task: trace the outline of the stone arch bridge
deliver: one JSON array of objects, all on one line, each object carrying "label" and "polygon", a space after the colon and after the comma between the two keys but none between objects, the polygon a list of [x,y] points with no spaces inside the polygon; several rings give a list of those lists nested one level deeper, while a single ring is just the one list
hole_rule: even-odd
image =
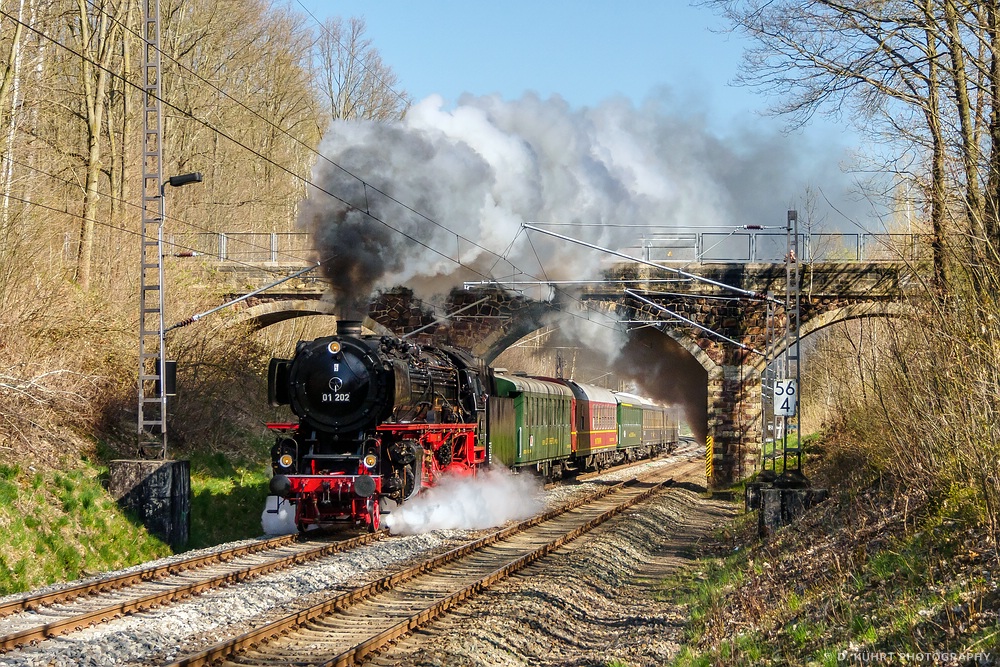
[{"label": "stone arch bridge", "polygon": [[[710,282],[687,282],[678,288],[675,273],[630,263],[617,266],[606,275],[610,282],[584,290],[572,300],[538,301],[496,288],[453,290],[444,309],[455,315],[442,323],[404,288],[383,292],[371,306],[365,325],[375,331],[401,335],[416,332],[415,340],[448,344],[470,351],[489,362],[519,339],[545,326],[550,314],[568,308],[603,312],[638,326],[653,325],[690,354],[704,370],[707,384],[707,421],[703,429],[693,424],[696,433],[704,431],[714,442],[710,484],[718,488],[749,475],[759,468],[762,423],[761,378],[766,362],[763,351],[772,359],[784,351],[784,339],[769,341],[768,326],[783,332],[787,321],[782,307],[770,313],[767,300],[740,295],[717,285],[731,286],[748,293],[785,298],[788,273],[784,264],[702,264],[688,271]],[[818,262],[800,265],[800,331],[803,336],[834,323],[870,316],[898,317],[907,314],[903,299],[914,278],[903,264],[879,262],[865,263]],[[338,316],[334,304],[323,296],[321,283],[313,283],[313,287],[283,294],[265,293],[245,302],[237,320],[255,329],[294,317],[319,314]],[[669,293],[659,286],[670,284]]]}]

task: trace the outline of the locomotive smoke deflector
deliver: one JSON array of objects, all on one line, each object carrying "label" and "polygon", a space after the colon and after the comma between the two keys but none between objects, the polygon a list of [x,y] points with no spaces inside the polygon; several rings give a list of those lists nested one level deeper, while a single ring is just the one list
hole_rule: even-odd
[{"label": "locomotive smoke deflector", "polygon": [[290,398],[288,390],[288,371],[292,360],[276,358],[272,358],[269,363],[268,374],[268,402],[271,407],[278,407],[282,405],[286,405],[290,403]]}]

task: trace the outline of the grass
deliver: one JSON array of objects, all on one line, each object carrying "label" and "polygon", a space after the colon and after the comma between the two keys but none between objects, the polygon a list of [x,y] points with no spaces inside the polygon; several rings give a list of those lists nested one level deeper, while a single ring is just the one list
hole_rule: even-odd
[{"label": "grass", "polygon": [[268,491],[267,469],[265,464],[246,461],[233,462],[221,454],[196,454],[191,457],[191,479],[192,499],[190,540],[187,548],[194,549],[236,540],[258,537],[262,534],[261,516]]},{"label": "grass", "polygon": [[72,580],[168,555],[169,547],[130,520],[107,494],[101,483],[101,470],[83,462],[78,469],[49,472],[22,471],[16,466],[0,466],[0,594],[23,592],[52,582]]},{"label": "grass", "polygon": [[[106,490],[108,468],[85,457],[77,462],[64,461],[59,471],[22,470],[18,465],[0,465],[0,595],[22,592],[59,581],[68,581],[145,562],[172,554],[169,546],[148,532],[133,518],[121,510]],[[196,454],[191,457],[191,531],[187,549],[201,548],[235,540],[258,537],[262,534],[261,517],[267,492],[267,470],[264,463],[230,460],[222,454]],[[260,449],[270,445],[261,441]]]},{"label": "grass", "polygon": [[[765,459],[763,468],[780,475],[785,469],[786,460],[782,455],[782,448],[786,445],[790,450],[801,446],[804,458],[820,443],[821,436],[817,434],[811,434],[801,437],[801,444],[798,432],[793,431],[788,433],[787,445],[780,438],[761,444],[761,454],[762,458],[772,454],[777,455],[772,459]],[[794,469],[796,458],[794,453],[788,455],[787,462]],[[733,491],[741,491],[742,487],[736,487]]]}]

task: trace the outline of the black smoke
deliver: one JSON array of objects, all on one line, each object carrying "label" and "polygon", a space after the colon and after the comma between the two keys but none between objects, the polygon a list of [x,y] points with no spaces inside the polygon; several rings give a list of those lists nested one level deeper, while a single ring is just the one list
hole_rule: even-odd
[{"label": "black smoke", "polygon": [[652,98],[639,107],[621,99],[590,108],[572,109],[557,96],[546,100],[530,95],[509,102],[494,96],[463,98],[454,109],[433,96],[413,106],[399,122],[334,121],[324,140],[302,219],[314,231],[326,272],[342,305],[357,317],[376,288],[402,284],[419,288],[425,300],[469,279],[563,279],[596,277],[611,259],[593,250],[522,229],[524,223],[558,224],[553,230],[603,247],[636,253],[644,235],[677,227],[731,229],[740,225],[783,225],[786,208],[810,188],[819,188],[842,210],[853,211],[849,179],[839,171],[841,151],[833,146],[811,146],[802,138],[742,126],[722,134],[708,130],[699,114],[675,108],[667,98]]},{"label": "black smoke", "polygon": [[617,372],[636,383],[642,394],[662,404],[681,406],[686,420],[698,442],[704,443],[707,432],[707,372],[691,354],[666,334],[651,328],[642,328],[631,331],[617,363]]}]

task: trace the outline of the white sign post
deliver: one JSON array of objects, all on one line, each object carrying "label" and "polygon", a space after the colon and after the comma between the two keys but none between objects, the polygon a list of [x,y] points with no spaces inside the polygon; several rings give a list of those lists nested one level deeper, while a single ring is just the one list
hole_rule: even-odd
[{"label": "white sign post", "polygon": [[774,416],[792,417],[796,415],[797,401],[797,384],[795,379],[786,379],[784,380],[776,380],[774,388]]}]

